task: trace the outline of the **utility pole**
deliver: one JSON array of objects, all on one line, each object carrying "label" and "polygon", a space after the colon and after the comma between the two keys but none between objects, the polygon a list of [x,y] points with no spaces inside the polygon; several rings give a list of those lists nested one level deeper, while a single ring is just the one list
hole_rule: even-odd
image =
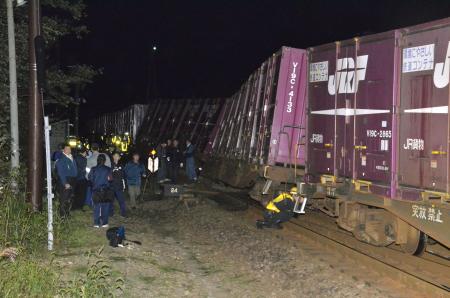
[{"label": "utility pole", "polygon": [[9,64],[9,72],[10,94],[10,123],[11,145],[11,170],[13,171],[19,167],[19,140],[18,117],[17,87],[16,60],[15,37],[14,19],[13,10],[13,0],[6,0],[7,11],[8,33]]},{"label": "utility pole", "polygon": [[153,45],[150,51],[148,67],[148,77],[146,95],[146,102],[148,102],[152,99],[156,98],[157,96],[157,57],[156,57],[158,49],[156,45]]},{"label": "utility pole", "polygon": [[35,47],[35,43],[36,37],[40,36],[41,32],[40,19],[40,9],[39,0],[29,0],[29,69],[30,73],[29,80],[29,128],[28,175],[27,180],[29,196],[34,211],[40,211],[42,207],[42,192],[43,188],[42,184],[43,150],[43,107],[42,96],[38,86],[37,63]]}]

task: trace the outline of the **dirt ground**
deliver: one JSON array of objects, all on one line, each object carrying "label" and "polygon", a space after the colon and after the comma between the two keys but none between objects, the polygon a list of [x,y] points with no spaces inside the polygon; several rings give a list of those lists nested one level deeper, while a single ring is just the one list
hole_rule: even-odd
[{"label": "dirt ground", "polygon": [[337,260],[335,255],[324,252],[312,242],[289,239],[279,230],[257,230],[246,212],[233,210],[201,195],[197,204],[188,209],[176,199],[153,200],[142,202],[137,211],[131,213],[129,219],[122,219],[117,215],[110,221],[110,226],[125,225],[127,239],[141,241],[142,245],[131,244],[123,248],[109,248],[105,235],[105,229],[94,229],[91,224],[91,212],[78,212],[74,214],[77,219],[78,224],[82,225],[87,237],[72,247],[59,248],[54,259],[63,269],[69,279],[86,268],[86,251],[95,250],[104,245],[103,256],[108,261],[114,275],[124,278],[123,297],[406,297],[411,295],[391,281],[385,282],[381,276],[360,273],[369,271],[350,260]]}]

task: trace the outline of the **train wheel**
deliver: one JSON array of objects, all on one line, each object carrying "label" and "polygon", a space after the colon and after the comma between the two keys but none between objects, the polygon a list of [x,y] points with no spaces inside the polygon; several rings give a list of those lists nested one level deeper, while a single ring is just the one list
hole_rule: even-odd
[{"label": "train wheel", "polygon": [[410,254],[418,256],[422,254],[425,250],[426,249],[427,237],[424,233],[411,226],[410,225],[407,234],[407,241],[405,244],[401,244],[401,247],[404,252]]}]

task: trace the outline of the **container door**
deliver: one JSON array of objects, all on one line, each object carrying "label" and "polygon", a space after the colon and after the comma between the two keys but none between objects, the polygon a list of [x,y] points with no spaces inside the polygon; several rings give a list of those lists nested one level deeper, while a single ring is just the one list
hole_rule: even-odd
[{"label": "container door", "polygon": [[308,140],[309,144],[308,151],[308,172],[316,174],[334,174],[334,158],[335,126],[335,96],[329,94],[328,87],[328,81],[334,78],[335,74],[336,56],[336,51],[334,47],[327,50],[315,51],[310,51],[309,63],[308,108],[309,112],[308,123]]},{"label": "container door", "polygon": [[392,118],[394,67],[395,41],[394,36],[388,38],[379,40],[366,42],[362,39],[357,51],[357,84],[355,118],[355,175],[356,179],[367,180],[383,184],[390,184],[391,160],[392,138]]},{"label": "container door", "polygon": [[447,160],[448,154],[448,113],[449,91],[450,47],[449,41],[450,33],[450,27],[444,27],[438,29],[423,31],[406,35],[402,42],[401,97],[399,155],[399,183],[402,185],[448,192],[447,180],[448,170]]},{"label": "container door", "polygon": [[334,80],[329,80],[329,86],[328,91],[330,95],[334,95],[336,99],[336,109],[335,113],[336,133],[335,143],[336,149],[336,160],[337,176],[346,177],[352,177],[352,172],[353,166],[352,162],[353,156],[353,134],[354,118],[353,114],[354,110],[355,76],[355,70],[356,64],[354,59],[355,55],[355,50],[354,45],[342,46],[339,52],[338,57]]}]

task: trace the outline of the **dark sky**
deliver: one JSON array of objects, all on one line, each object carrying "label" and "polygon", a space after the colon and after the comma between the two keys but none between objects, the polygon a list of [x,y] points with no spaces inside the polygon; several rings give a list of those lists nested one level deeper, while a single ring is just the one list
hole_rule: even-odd
[{"label": "dark sky", "polygon": [[[346,1],[332,0],[296,1],[268,0],[211,0],[203,1],[189,0],[179,1],[163,0],[159,1],[143,0],[87,0],[87,22],[90,32],[82,41],[69,42],[64,46],[68,63],[87,63],[103,69],[103,73],[86,91],[87,102],[82,109],[82,119],[125,107],[133,103],[145,103],[149,80],[152,96],[167,97],[223,97],[231,95],[250,74],[269,56],[283,45],[301,48],[353,37],[359,35],[379,32],[450,16],[450,1],[384,0],[375,1],[353,0]],[[150,50],[154,44],[158,47],[156,55]]]}]

